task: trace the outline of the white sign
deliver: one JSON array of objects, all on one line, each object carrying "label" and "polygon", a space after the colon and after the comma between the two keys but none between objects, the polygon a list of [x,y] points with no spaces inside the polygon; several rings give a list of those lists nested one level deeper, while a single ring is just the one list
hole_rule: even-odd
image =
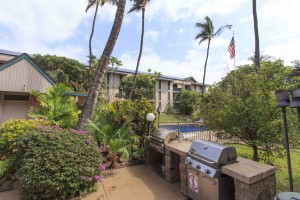
[{"label": "white sign", "polygon": [[189,186],[193,191],[198,193],[198,176],[195,175],[191,173],[189,173]]}]

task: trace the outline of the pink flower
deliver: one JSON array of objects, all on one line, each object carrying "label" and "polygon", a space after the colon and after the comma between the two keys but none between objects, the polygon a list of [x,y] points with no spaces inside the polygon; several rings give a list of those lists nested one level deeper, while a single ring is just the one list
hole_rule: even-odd
[{"label": "pink flower", "polygon": [[103,177],[102,177],[98,175],[96,175],[95,178],[98,182],[101,182]]},{"label": "pink flower", "polygon": [[82,179],[86,180],[84,179],[88,178],[86,176],[82,176]]},{"label": "pink flower", "polygon": [[100,163],[99,168],[101,170],[105,170],[105,166]]},{"label": "pink flower", "polygon": [[91,183],[93,179],[93,177],[90,177],[89,180]]},{"label": "pink flower", "polygon": [[86,135],[88,132],[89,131],[84,130],[83,129],[82,134]]},{"label": "pink flower", "polygon": [[91,140],[86,140],[86,143],[89,144],[90,144]]}]

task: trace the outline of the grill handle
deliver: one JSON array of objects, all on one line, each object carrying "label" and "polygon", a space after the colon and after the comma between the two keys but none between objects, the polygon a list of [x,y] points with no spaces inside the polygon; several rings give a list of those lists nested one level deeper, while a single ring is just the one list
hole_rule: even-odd
[{"label": "grill handle", "polygon": [[150,138],[158,142],[163,143],[164,141],[165,140],[155,138],[153,137]]},{"label": "grill handle", "polygon": [[216,163],[217,162],[210,161],[200,157],[196,156],[192,154],[187,154],[190,156],[195,159],[202,160],[200,161],[206,162],[212,165],[215,165]]},{"label": "grill handle", "polygon": [[216,185],[217,183],[209,178],[205,176],[202,176],[202,179],[212,185]]}]

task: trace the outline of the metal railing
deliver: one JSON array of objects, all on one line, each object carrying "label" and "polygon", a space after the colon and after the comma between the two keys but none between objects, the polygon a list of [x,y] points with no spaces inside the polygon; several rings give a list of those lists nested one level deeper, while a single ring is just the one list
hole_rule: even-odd
[{"label": "metal railing", "polygon": [[201,127],[205,127],[206,126],[202,123],[192,122],[182,123],[184,122],[168,122],[166,123],[160,123],[160,127],[163,128],[171,129],[176,130],[178,131],[181,139],[185,141],[191,142],[194,140],[204,140],[214,142],[221,144],[245,144],[239,138],[235,138],[225,139],[217,137],[217,136],[216,132],[208,130],[203,129],[203,130],[187,132],[180,132],[180,126],[184,125],[199,126],[199,130]]}]

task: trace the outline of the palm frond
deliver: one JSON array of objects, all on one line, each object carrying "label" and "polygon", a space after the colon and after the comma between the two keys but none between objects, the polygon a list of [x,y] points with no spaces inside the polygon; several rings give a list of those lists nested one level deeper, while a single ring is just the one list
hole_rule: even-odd
[{"label": "palm frond", "polygon": [[227,29],[231,29],[232,27],[232,25],[226,25],[221,27],[217,30],[216,34],[215,32],[213,36],[217,36],[220,35],[223,30],[227,28]]},{"label": "palm frond", "polygon": [[0,177],[2,177],[7,170],[9,170],[10,167],[13,166],[16,161],[16,156],[14,155],[12,155],[10,156],[4,160],[1,160],[0,163]]}]

